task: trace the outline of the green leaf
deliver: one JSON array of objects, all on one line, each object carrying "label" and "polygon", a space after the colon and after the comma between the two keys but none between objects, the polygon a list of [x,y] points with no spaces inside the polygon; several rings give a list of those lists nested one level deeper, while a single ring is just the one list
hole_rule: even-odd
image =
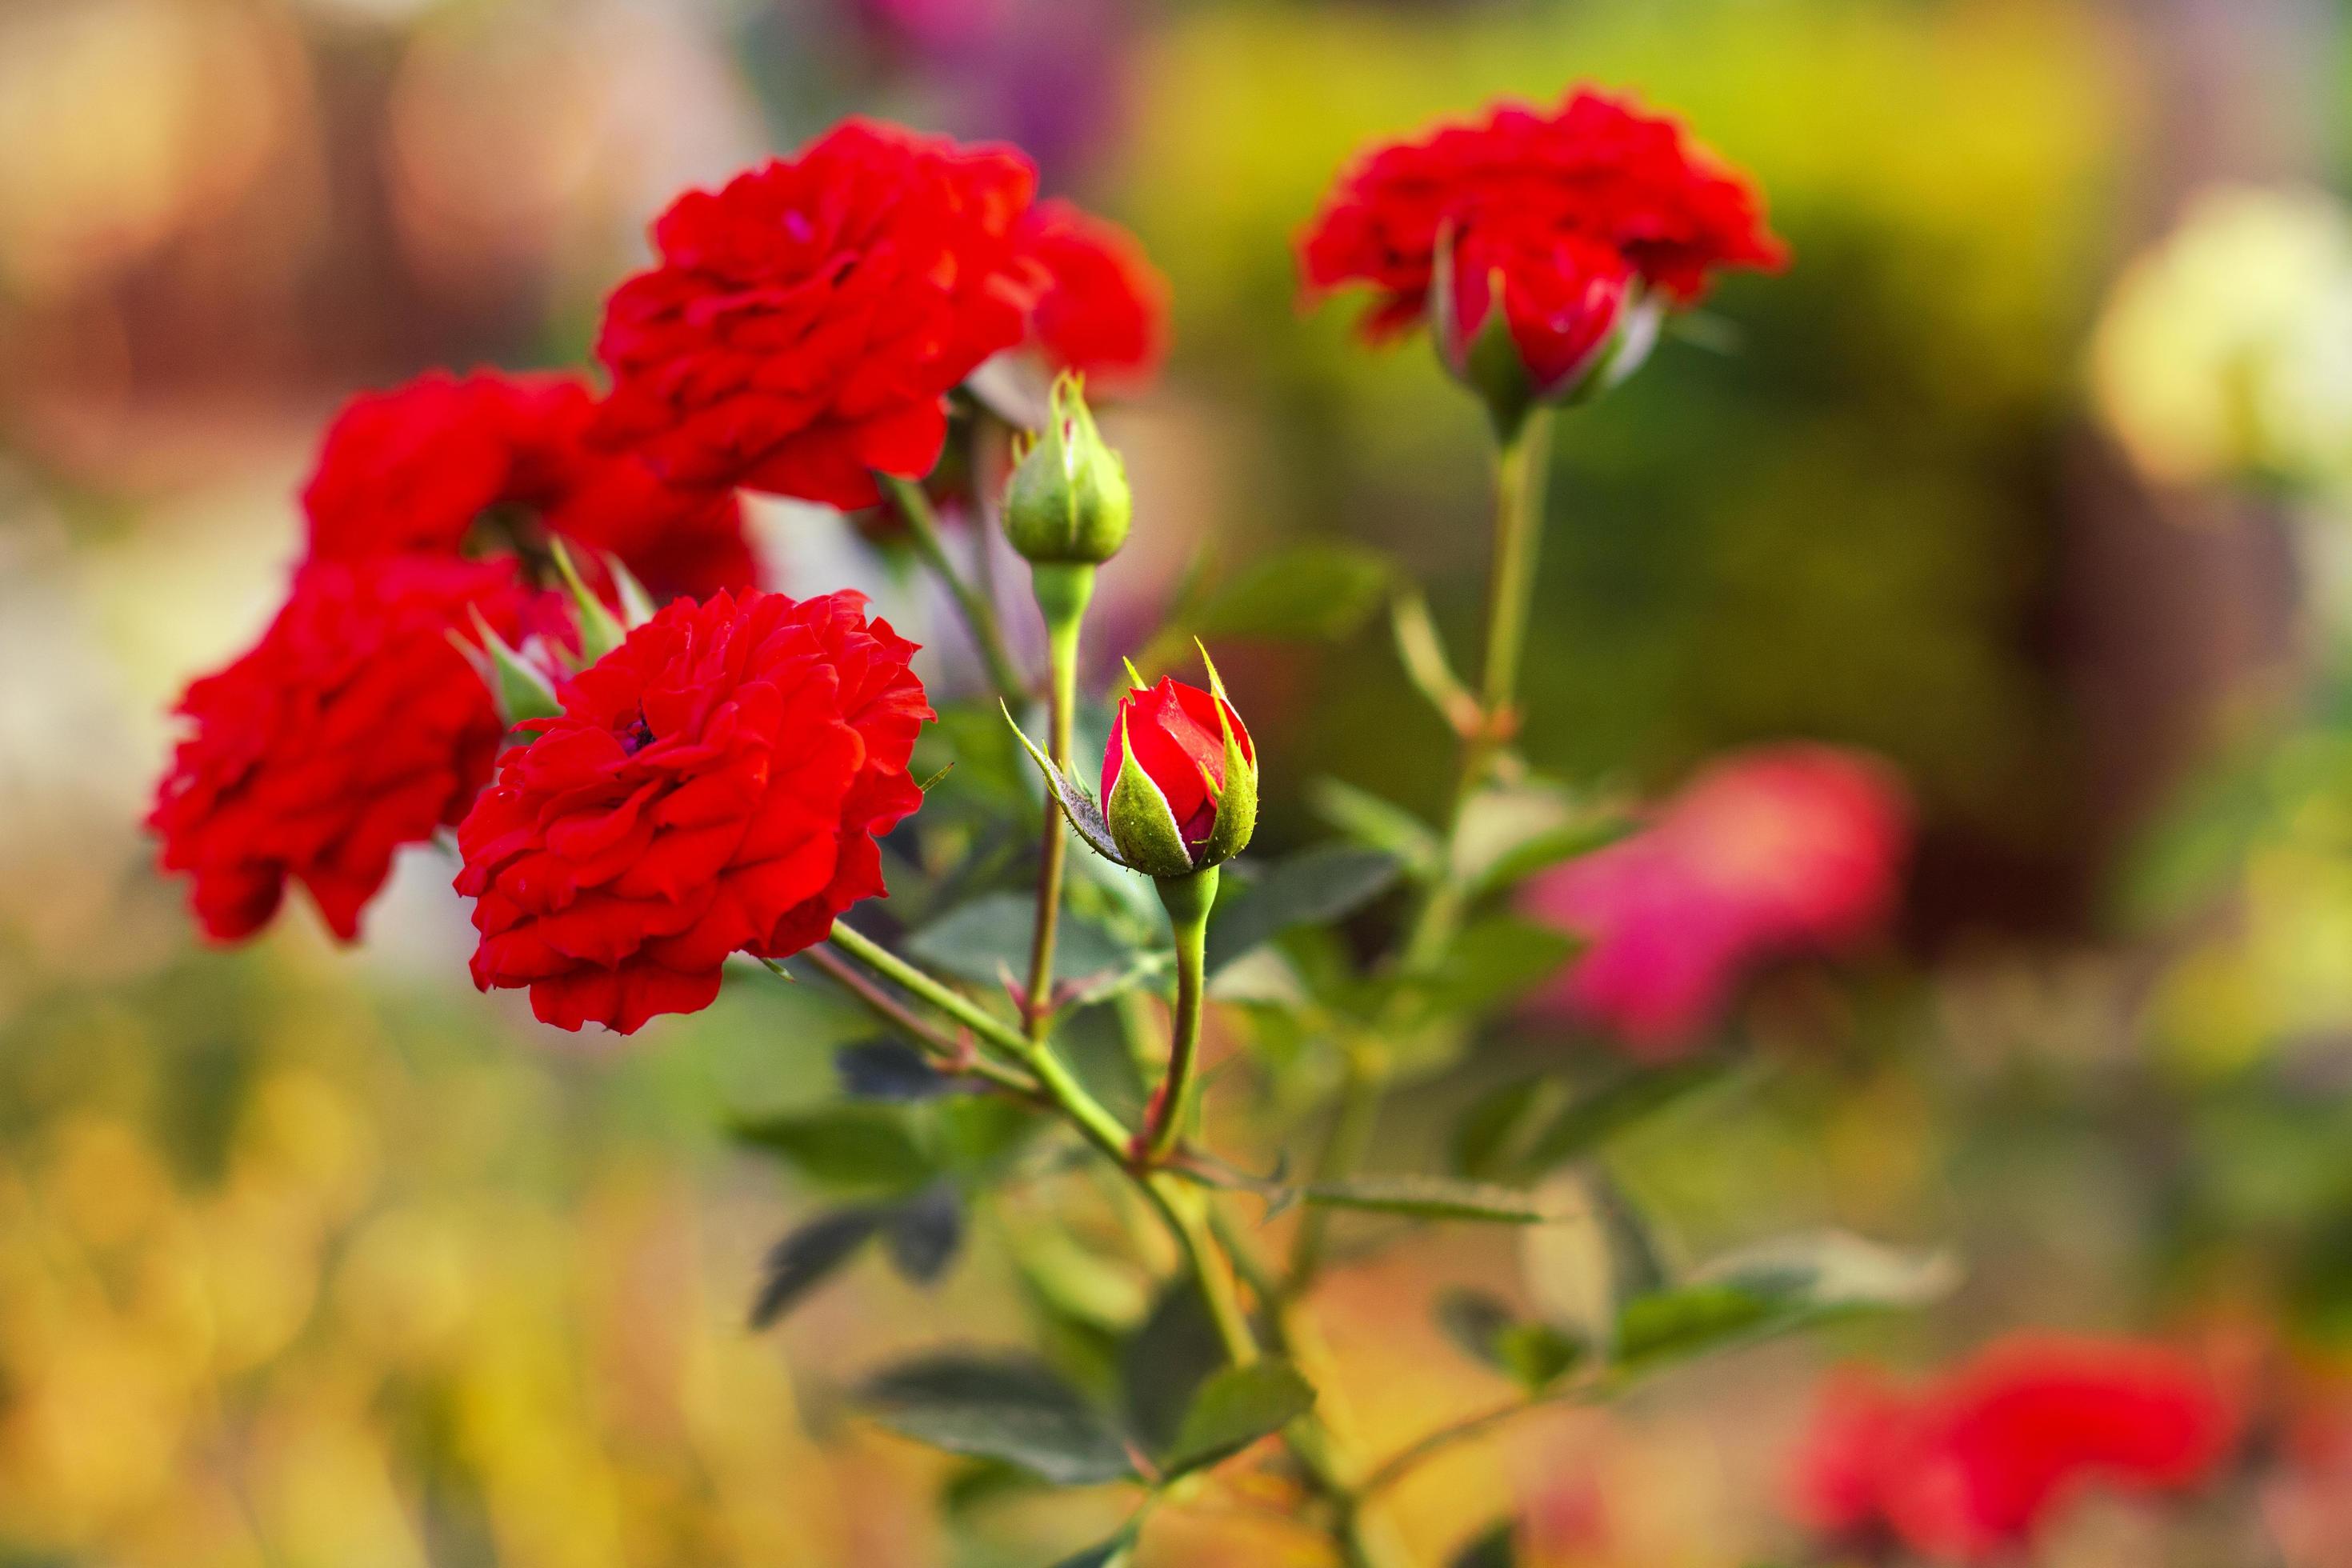
[{"label": "green leaf", "polygon": [[1632,1069],[1565,1107],[1533,1138],[1517,1167],[1521,1177],[1533,1178],[1589,1154],[1627,1129],[1732,1076],[1732,1065],[1721,1058],[1700,1058],[1659,1068]]},{"label": "green leaf", "polygon": [[1263,872],[1240,897],[1221,900],[1208,931],[1206,967],[1212,973],[1283,931],[1301,924],[1334,922],[1379,895],[1396,880],[1402,863],[1389,851],[1328,844],[1288,857]]},{"label": "green leaf", "polygon": [[1078,1394],[1044,1364],[1025,1358],[948,1352],[919,1358],[878,1373],[859,1390],[858,1400],[876,1420],[906,1436],[950,1452],[1015,1465],[1059,1486],[1088,1485],[1129,1477],[1134,1473],[1123,1439]]},{"label": "green leaf", "polygon": [[1060,1561],[1054,1568],[1127,1568],[1132,1560],[1133,1550],[1139,1537],[1143,1517],[1139,1514],[1110,1539]]},{"label": "green leaf", "polygon": [[887,1211],[868,1206],[831,1211],[793,1230],[772,1248],[764,1262],[765,1278],[748,1319],[753,1330],[764,1329],[780,1320],[810,1291],[854,1258],[886,1220]]},{"label": "green leaf", "polygon": [[1231,637],[1336,640],[1352,635],[1379,606],[1394,573],[1389,558],[1358,545],[1328,542],[1302,543],[1259,558],[1216,588],[1186,617],[1188,633],[1203,637]]},{"label": "green leaf", "polygon": [[[1026,983],[1035,903],[1031,894],[1002,891],[984,895],[964,903],[909,936],[905,945],[909,955],[954,976],[979,985],[994,987],[1007,973]],[[1055,965],[1056,982],[1074,981],[1126,967],[1134,956],[1102,927],[1065,909],[1059,924]]]},{"label": "green leaf", "polygon": [[1475,1017],[1522,994],[1555,973],[1580,947],[1578,938],[1505,913],[1476,921],[1458,937],[1444,957],[1428,970],[1408,978],[1423,1006],[1433,1015],[1459,1018]]},{"label": "green leaf", "polygon": [[1307,797],[1318,814],[1339,832],[1363,845],[1392,853],[1414,879],[1424,880],[1435,874],[1444,862],[1440,837],[1433,828],[1407,810],[1338,779],[1322,778],[1310,784]]},{"label": "green leaf", "polygon": [[1118,1359],[1127,1422],[1152,1452],[1171,1451],[1186,1417],[1202,1387],[1227,1362],[1225,1348],[1196,1285],[1181,1277],[1163,1290],[1146,1320],[1121,1345]]},{"label": "green leaf", "polygon": [[1278,1360],[1261,1360],[1246,1366],[1228,1367],[1214,1374],[1197,1391],[1162,1467],[1170,1479],[1218,1463],[1309,1411],[1315,1401],[1315,1392],[1295,1367]]},{"label": "green leaf", "polygon": [[1504,891],[1529,877],[1559,863],[1587,855],[1623,839],[1640,826],[1628,816],[1597,814],[1546,829],[1499,852],[1478,870],[1471,882],[1471,897],[1475,900]]},{"label": "green leaf", "polygon": [[1456,1289],[1440,1297],[1435,1310],[1440,1326],[1470,1356],[1505,1373],[1531,1395],[1544,1391],[1584,1359],[1584,1346],[1571,1335],[1545,1322],[1519,1320],[1501,1300],[1482,1292]]},{"label": "green leaf", "polygon": [[1506,1519],[1494,1525],[1469,1542],[1451,1562],[1450,1568],[1514,1568],[1517,1561],[1515,1546],[1516,1526],[1512,1521]]},{"label": "green leaf", "polygon": [[961,1247],[964,1230],[961,1200],[952,1185],[939,1181],[889,1212],[886,1238],[891,1265],[905,1279],[919,1285],[935,1282],[949,1266]]},{"label": "green leaf", "polygon": [[1550,1086],[1546,1079],[1528,1077],[1501,1084],[1473,1101],[1456,1120],[1448,1143],[1452,1164],[1455,1173],[1474,1179],[1486,1179],[1504,1173],[1510,1166],[1505,1153],[1515,1134],[1524,1126]]},{"label": "green leaf", "polygon": [[1622,1367],[1647,1371],[1746,1341],[1782,1333],[1846,1315],[1920,1306],[1947,1293],[1958,1280],[1958,1268],[1947,1254],[1899,1252],[1848,1235],[1834,1232],[1780,1240],[1725,1257],[1684,1285],[1633,1297],[1620,1310],[1615,1360]]},{"label": "green leaf", "polygon": [[1390,1176],[1371,1175],[1314,1184],[1299,1190],[1299,1197],[1308,1204],[1428,1219],[1461,1220],[1520,1225],[1541,1224],[1555,1217],[1528,1194],[1501,1185],[1434,1176],[1406,1175]]},{"label": "green leaf", "polygon": [[733,1132],[739,1140],[775,1152],[811,1181],[832,1186],[908,1190],[923,1184],[935,1172],[904,1112],[891,1107],[869,1103],[850,1103],[807,1111],[782,1114],[738,1124]]}]

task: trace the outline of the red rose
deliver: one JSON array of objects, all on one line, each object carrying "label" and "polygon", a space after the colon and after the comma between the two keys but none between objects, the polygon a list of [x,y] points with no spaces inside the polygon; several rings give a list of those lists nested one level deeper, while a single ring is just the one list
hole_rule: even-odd
[{"label": "red rose", "polygon": [[537,616],[512,560],[478,563],[411,556],[309,563],[297,574],[288,601],[257,645],[225,668],[191,684],[176,710],[194,723],[161,783],[148,826],[163,839],[163,868],[193,876],[192,905],[209,937],[226,942],[250,935],[276,912],[289,877],[304,884],[334,934],[354,941],[362,910],[386,879],[394,851],[460,819],[488,775],[503,728],[487,689],[448,635],[471,636],[469,610],[478,610],[500,636],[519,642]]},{"label": "red rose", "polygon": [[[1698,301],[1719,268],[1780,267],[1786,248],[1764,226],[1755,191],[1691,145],[1678,121],[1643,114],[1630,103],[1580,89],[1553,114],[1506,103],[1474,123],[1444,125],[1423,139],[1378,146],[1344,173],[1299,244],[1305,281],[1313,293],[1362,282],[1377,291],[1363,331],[1375,340],[1399,332],[1442,308],[1443,350],[1459,373],[1496,304],[1493,284],[1500,279],[1503,321],[1539,397],[1571,390],[1612,338],[1636,288],[1677,305]],[[1451,300],[1432,301],[1442,245],[1450,245]]]},{"label": "red rose", "polygon": [[[513,376],[483,370],[461,378],[436,371],[390,391],[360,394],[330,424],[315,470],[303,493],[310,552],[315,558],[347,560],[405,551],[456,554],[471,543],[510,544],[495,531],[517,521],[599,552],[614,553],[657,595],[702,595],[752,585],[757,571],[743,533],[740,505],[731,492],[684,491],[662,483],[640,458],[593,447],[586,439],[596,412],[594,395],[581,378],[562,374]],[[495,517],[501,508],[523,514],[520,520]]]},{"label": "red rose", "polygon": [[1934,1384],[1909,1395],[1874,1378],[1854,1377],[1833,1386],[1801,1458],[1793,1501],[1800,1520],[1827,1537],[1845,1542],[1893,1541],[1932,1561],[1971,1563],[1997,1559],[2027,1544],[2043,1523],[2084,1489],[2098,1486],[2149,1493],[2192,1489],[2215,1473],[2233,1441],[2236,1420],[2210,1377],[2186,1358],[2160,1346],[2024,1336],[1999,1343]]},{"label": "red rose", "polygon": [[745,487],[853,510],[878,502],[872,469],[919,479],[935,465],[947,434],[944,395],[990,355],[1019,343],[1033,289],[1013,240],[1034,194],[1034,170],[1018,152],[918,137],[897,127],[852,120],[816,140],[794,161],[775,160],[714,192],[688,192],[654,226],[660,265],[623,283],[609,300],[596,351],[616,379],[600,429],[606,438],[641,448],[665,480],[692,488]]},{"label": "red rose", "polygon": [[697,1011],[713,1000],[729,953],[782,957],[824,938],[835,918],[859,899],[885,894],[877,840],[921,803],[906,768],[920,725],[933,715],[908,663],[915,647],[863,615],[863,596],[843,592],[798,603],[773,594],[673,603],[563,688],[563,714],[537,723],[537,738],[504,755],[497,780],[461,825],[458,891],[477,900],[473,919],[481,938],[471,966],[478,988],[529,986],[537,1017],[569,1030],[593,1020],[628,1034],[657,1013]]},{"label": "red rose", "polygon": [[1044,280],[1029,316],[1027,341],[1054,369],[1076,371],[1097,384],[1115,385],[1147,382],[1157,371],[1167,346],[1168,286],[1131,234],[1065,201],[1039,202],[1024,221],[1018,237],[1022,250]]}]

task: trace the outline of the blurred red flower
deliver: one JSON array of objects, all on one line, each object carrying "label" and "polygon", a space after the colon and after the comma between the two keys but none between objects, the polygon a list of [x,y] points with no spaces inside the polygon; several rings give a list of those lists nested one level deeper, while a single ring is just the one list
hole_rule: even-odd
[{"label": "blurred red flower", "polygon": [[992,354],[1020,343],[1034,289],[1017,254],[1014,233],[1034,195],[1034,170],[1019,152],[919,137],[898,127],[852,119],[814,141],[794,160],[774,160],[713,192],[689,191],[659,217],[652,233],[661,263],[622,284],[609,300],[596,351],[616,380],[598,427],[604,438],[643,451],[664,480],[695,489],[741,487],[852,509],[877,503],[873,470],[919,479],[936,462],[947,434],[944,395]]},{"label": "blurred red flower", "polygon": [[1122,697],[1103,763],[1100,800],[1108,813],[1118,779],[1129,753],[1166,802],[1186,847],[1197,858],[1215,829],[1219,797],[1225,790],[1225,752],[1219,711],[1222,707],[1244,757],[1255,763],[1254,745],[1239,715],[1212,693],[1166,677],[1154,688],[1129,690]]},{"label": "blurred red flower", "polygon": [[1843,951],[1869,937],[1893,916],[1910,835],[1909,814],[1900,785],[1884,765],[1863,754],[1823,745],[1792,743],[1751,750],[1722,760],[1696,775],[1638,835],[1552,870],[1528,884],[1522,902],[1531,916],[1591,942],[1538,1005],[1612,1032],[1641,1055],[1662,1058],[1685,1051],[1720,1018],[1739,982],[1763,960],[1799,952]]},{"label": "blurred red flower", "polygon": [[[1506,102],[1474,122],[1444,124],[1422,139],[1378,145],[1344,172],[1299,242],[1303,278],[1314,294],[1360,282],[1377,291],[1362,327],[1368,338],[1384,339],[1439,312],[1454,341],[1440,344],[1457,369],[1496,305],[1540,397],[1575,384],[1610,339],[1636,292],[1682,306],[1700,300],[1721,268],[1780,267],[1787,249],[1765,226],[1758,196],[1747,180],[1717,166],[1673,119],[1646,115],[1631,102],[1580,88],[1553,113]],[[1432,300],[1443,247],[1450,247],[1451,300]]]},{"label": "blurred red flower", "polygon": [[488,776],[503,728],[488,690],[449,637],[472,637],[470,612],[477,611],[502,637],[516,642],[551,616],[521,584],[512,560],[475,563],[421,556],[393,556],[353,562],[312,562],[297,573],[289,599],[253,649],[188,687],[176,710],[193,723],[160,784],[148,825],[162,839],[162,868],[193,877],[192,905],[207,935],[224,942],[248,936],[272,918],[289,878],[302,883],[338,939],[355,941],[362,910],[386,880],[394,851],[460,819]]},{"label": "blurred red flower", "polygon": [[1131,234],[1066,202],[1050,199],[1032,207],[1018,231],[1022,252],[1045,279],[1029,314],[1027,340],[1054,370],[1073,370],[1088,377],[1091,390],[1141,384],[1156,374],[1167,348],[1168,285]]},{"label": "blurred red flower", "polygon": [[920,724],[933,715],[908,662],[916,648],[880,621],[867,622],[860,595],[841,593],[801,602],[761,593],[671,604],[563,688],[563,713],[536,723],[537,737],[502,758],[497,781],[461,824],[458,891],[473,899],[479,942],[471,966],[478,988],[529,986],[536,1016],[569,1030],[593,1020],[626,1035],[657,1014],[697,1011],[713,1000],[729,953],[782,957],[824,938],[835,917],[860,899],[885,894],[877,839],[921,804],[906,769]]},{"label": "blurred red flower", "polygon": [[1831,1384],[1799,1458],[1790,1500],[1798,1520],[1824,1537],[1844,1543],[1892,1542],[1934,1561],[1976,1563],[2017,1550],[2067,1503],[2094,1485],[2150,1493],[2192,1489],[2216,1472],[2234,1441],[2237,1420],[2211,1378],[2190,1360],[2161,1346],[2026,1335],[2001,1342],[1924,1390],[1907,1394],[1870,1373],[1851,1373]]},{"label": "blurred red flower", "polygon": [[595,552],[614,553],[657,595],[698,595],[753,586],[757,569],[743,531],[740,503],[731,491],[687,491],[664,484],[641,458],[593,447],[587,440],[596,404],[587,382],[570,374],[515,375],[478,370],[464,378],[436,371],[391,390],[360,394],[330,424],[303,499],[312,556],[343,561],[407,550],[453,554],[472,545],[539,545],[551,532]]}]

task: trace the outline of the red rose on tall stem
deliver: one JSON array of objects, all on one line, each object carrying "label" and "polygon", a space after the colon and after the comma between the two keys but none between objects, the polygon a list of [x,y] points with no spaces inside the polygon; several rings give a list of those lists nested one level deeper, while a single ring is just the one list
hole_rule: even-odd
[{"label": "red rose on tall stem", "polygon": [[781,958],[824,938],[835,918],[860,899],[885,894],[877,839],[921,804],[906,769],[920,724],[933,715],[908,661],[916,649],[882,622],[866,620],[861,595],[845,592],[801,602],[762,594],[671,604],[563,689],[564,712],[537,724],[537,738],[503,757],[497,780],[458,829],[464,865],[455,886],[473,900],[479,941],[471,966],[478,988],[529,986],[536,1016],[569,1030],[593,1020],[625,1035],[656,1014],[696,1011],[712,1002],[730,952]]},{"label": "red rose on tall stem", "polygon": [[1238,714],[1217,695],[1166,677],[1156,687],[1128,691],[1121,700],[1102,766],[1100,798],[1108,811],[1116,795],[1118,778],[1129,756],[1165,802],[1188,852],[1196,857],[1215,833],[1220,798],[1229,786],[1220,709],[1246,763],[1255,763],[1254,745]]},{"label": "red rose on tall stem", "polygon": [[853,119],[812,142],[796,159],[773,161],[713,192],[687,193],[654,226],[660,265],[625,282],[609,300],[596,351],[616,380],[599,428],[606,438],[643,450],[663,479],[694,489],[738,486],[853,509],[877,503],[873,469],[918,479],[934,466],[947,435],[945,395],[992,354],[1020,343],[1034,288],[1017,254],[1014,232],[1034,195],[1034,170],[1018,152],[919,137],[896,127]]},{"label": "red rose on tall stem", "polygon": [[1638,363],[1661,308],[1697,302],[1720,269],[1781,266],[1786,247],[1766,228],[1753,187],[1696,150],[1675,120],[1644,114],[1631,102],[1580,88],[1554,112],[1504,103],[1475,121],[1443,125],[1423,138],[1376,146],[1344,173],[1299,242],[1304,281],[1317,294],[1358,282],[1376,290],[1362,328],[1369,338],[1383,339],[1429,319],[1449,365],[1467,379],[1489,376],[1493,368],[1473,364],[1474,352],[1497,313],[1535,402],[1578,395],[1599,372],[1612,379]]},{"label": "red rose on tall stem", "polygon": [[2189,1489],[2213,1476],[2234,1441],[2236,1419],[2210,1377],[2185,1357],[2161,1346],[2023,1335],[1997,1344],[1934,1384],[1909,1394],[1872,1374],[1852,1373],[1832,1384],[1801,1456],[1792,1500],[1799,1520],[1829,1539],[1851,1543],[1894,1542],[1932,1561],[1979,1563],[2021,1549],[2068,1502],[2093,1487],[2157,1494]]},{"label": "red rose on tall stem", "polygon": [[476,611],[503,637],[519,641],[542,616],[510,560],[480,563],[402,555],[358,562],[313,562],[298,573],[288,601],[253,649],[188,688],[176,710],[193,723],[159,786],[149,826],[163,839],[162,868],[192,876],[192,905],[209,937],[227,942],[251,935],[275,914],[289,879],[303,884],[337,938],[355,941],[362,910],[386,880],[394,851],[460,819],[488,776],[503,728],[488,689],[449,637],[472,637],[470,613]]},{"label": "red rose on tall stem", "polygon": [[[514,375],[479,370],[463,377],[436,371],[395,388],[354,396],[331,423],[303,496],[311,556],[342,561],[407,551],[455,554],[471,545],[541,544],[551,534],[593,552],[613,552],[656,595],[701,595],[753,586],[757,567],[744,536],[740,506],[731,491],[688,491],[663,483],[640,457],[596,448],[587,440],[597,404],[586,382],[569,374]],[[499,529],[525,531],[530,538],[501,537]]]},{"label": "red rose on tall stem", "polygon": [[1049,199],[1033,207],[1020,227],[1019,241],[1024,255],[1044,279],[1028,318],[1027,341],[1052,368],[1084,374],[1097,391],[1147,383],[1158,370],[1167,348],[1168,285],[1130,233],[1067,202]]}]

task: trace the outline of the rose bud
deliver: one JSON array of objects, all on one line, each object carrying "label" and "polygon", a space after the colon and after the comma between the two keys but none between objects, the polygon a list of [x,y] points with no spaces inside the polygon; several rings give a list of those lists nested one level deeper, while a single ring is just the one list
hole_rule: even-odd
[{"label": "rose bud", "polygon": [[1066,374],[1055,378],[1050,395],[1050,415],[1045,433],[1029,445],[1010,479],[1003,506],[1004,531],[1015,550],[1032,563],[1096,565],[1112,557],[1126,542],[1132,514],[1131,495],[1121,458],[1103,442],[1083,395],[1081,378]]},{"label": "rose bud", "polygon": [[1246,846],[1254,830],[1257,794],[1256,764],[1250,737],[1210,665],[1210,692],[1168,679],[1146,689],[1139,678],[1122,699],[1102,772],[1102,804],[1109,836],[1126,865],[1159,879],[1184,878],[1230,858]]},{"label": "rose bud", "polygon": [[1664,300],[1646,289],[1639,277],[1596,247],[1590,270],[1515,276],[1475,237],[1446,235],[1440,237],[1432,275],[1429,311],[1440,356],[1452,374],[1484,401],[1502,428],[1510,429],[1534,405],[1580,404],[1618,384],[1641,367],[1657,341],[1664,315]]}]

